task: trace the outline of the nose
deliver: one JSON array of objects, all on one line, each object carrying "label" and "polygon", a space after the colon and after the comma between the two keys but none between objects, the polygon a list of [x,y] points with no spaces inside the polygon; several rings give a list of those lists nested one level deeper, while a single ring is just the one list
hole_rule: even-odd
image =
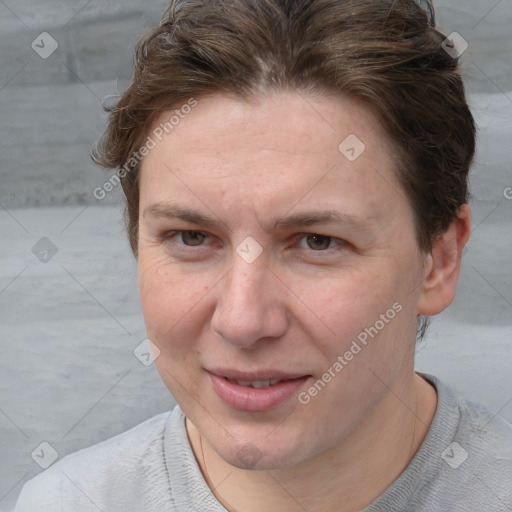
[{"label": "nose", "polygon": [[278,338],[284,335],[288,327],[288,318],[284,301],[285,293],[279,293],[283,285],[262,260],[251,263],[247,263],[235,255],[233,267],[224,280],[220,284],[218,299],[211,321],[212,330],[230,344],[238,348],[249,349],[255,348],[261,340],[272,338]]}]

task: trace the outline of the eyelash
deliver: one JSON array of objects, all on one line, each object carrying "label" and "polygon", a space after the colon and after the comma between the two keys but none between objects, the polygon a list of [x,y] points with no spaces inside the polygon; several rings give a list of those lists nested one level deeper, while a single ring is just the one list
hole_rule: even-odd
[{"label": "eyelash", "polygon": [[[301,248],[313,253],[329,253],[334,250],[339,250],[348,247],[349,243],[343,240],[327,235],[323,235],[319,233],[300,233],[300,241],[306,240],[306,237],[311,236],[316,236],[329,239],[329,244],[330,246],[332,241],[337,243],[339,247],[329,247],[325,249],[316,250],[307,248]],[[184,233],[199,234],[204,236],[206,240],[211,237],[206,233],[200,231],[190,230],[180,230],[167,233],[162,237],[165,242],[169,244],[176,244],[180,246],[180,249],[184,247],[186,248],[203,247],[203,244],[196,246],[188,245],[181,242],[175,242],[173,238]]]}]

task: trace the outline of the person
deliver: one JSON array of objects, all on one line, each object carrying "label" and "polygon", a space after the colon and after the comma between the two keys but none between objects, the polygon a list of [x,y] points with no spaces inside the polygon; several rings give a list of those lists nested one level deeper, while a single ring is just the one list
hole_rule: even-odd
[{"label": "person", "polygon": [[469,237],[468,174],[475,148],[475,128],[451,42],[436,29],[433,7],[406,0],[191,0],[173,2],[160,23],[139,41],[132,83],[110,111],[109,124],[93,155],[98,164],[116,170],[127,200],[127,231],[137,261],[141,304],[156,368],[178,405],[173,411],[155,416],[127,432],[63,458],[24,486],[16,510],[232,512],[473,511],[505,511],[512,506],[512,425],[483,406],[460,397],[436,377],[414,372],[415,343],[425,333],[426,319],[445,310],[454,297],[464,247]]}]

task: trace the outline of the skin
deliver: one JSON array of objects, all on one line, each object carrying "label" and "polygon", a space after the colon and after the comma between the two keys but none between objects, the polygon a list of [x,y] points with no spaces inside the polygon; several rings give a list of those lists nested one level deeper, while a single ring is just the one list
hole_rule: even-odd
[{"label": "skin", "polygon": [[[193,451],[205,477],[220,502],[230,511],[258,512],[266,510],[358,511],[379,496],[407,466],[422,442],[435,412],[437,400],[434,388],[414,372],[414,350],[418,314],[434,315],[446,308],[453,299],[462,250],[470,234],[470,211],[464,204],[457,219],[427,255],[420,251],[415,235],[412,210],[394,174],[392,146],[371,112],[362,103],[346,98],[301,96],[295,92],[269,93],[250,104],[226,94],[202,98],[192,112],[143,159],[140,180],[140,226],[138,264],[140,294],[148,335],[161,352],[155,363],[161,377],[187,417],[186,427]],[[216,396],[205,368],[220,366],[246,371],[269,368],[313,376],[301,390],[307,390],[347,350],[360,332],[373,325],[396,302],[403,308],[306,406],[293,397],[269,412],[234,411]],[[357,226],[336,222],[270,230],[276,220],[297,213],[319,211],[329,208],[364,220]],[[156,214],[156,206],[173,203],[217,219],[220,225],[210,226]],[[337,148],[349,134],[357,134],[367,149],[352,163]],[[235,250],[250,235],[263,249],[254,262],[248,264]],[[244,463],[236,454],[246,446],[254,456]],[[170,116],[165,112],[155,125]],[[309,233],[331,238],[312,238]]]}]

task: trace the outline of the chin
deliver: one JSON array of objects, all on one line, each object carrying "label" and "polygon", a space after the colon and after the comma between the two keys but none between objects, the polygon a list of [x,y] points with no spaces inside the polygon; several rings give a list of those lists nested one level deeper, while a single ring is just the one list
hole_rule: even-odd
[{"label": "chin", "polygon": [[[280,435],[268,436],[268,431],[258,436],[243,436],[248,440],[233,442],[233,438],[215,441],[214,438],[210,443],[220,457],[227,463],[239,469],[261,471],[286,469],[294,466],[313,455],[309,453],[312,447],[310,438],[308,446],[303,446],[302,442],[293,439],[290,433],[283,430]],[[308,437],[302,436],[305,440]]]},{"label": "chin", "polygon": [[218,454],[230,465],[243,470],[264,471],[285,469],[293,466],[300,462],[299,458],[295,455],[291,453],[287,453],[289,449],[285,449],[282,453],[277,453],[274,449],[262,448],[250,442],[243,445],[234,452],[231,449],[225,457],[222,452]]}]

